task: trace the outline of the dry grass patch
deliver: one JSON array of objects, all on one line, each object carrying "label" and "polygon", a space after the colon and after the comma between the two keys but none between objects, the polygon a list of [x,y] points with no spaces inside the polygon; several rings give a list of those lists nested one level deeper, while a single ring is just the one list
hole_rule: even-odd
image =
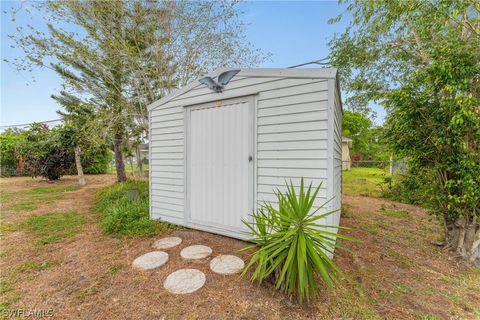
[{"label": "dry grass patch", "polygon": [[[431,243],[443,228],[418,207],[396,203],[379,198],[343,196],[344,206],[349,211],[341,218],[341,225],[354,228],[347,233],[362,240],[358,243],[343,242],[350,251],[336,251],[335,260],[348,276],[348,281],[342,281],[342,286],[329,290],[322,286],[318,302],[310,307],[300,306],[274,290],[272,284],[252,285],[247,278],[219,275],[210,271],[209,260],[189,261],[181,258],[180,253],[184,247],[197,244],[207,245],[213,249],[213,256],[220,254],[235,254],[247,261],[247,253],[238,251],[246,244],[238,240],[193,230],[161,230],[169,236],[180,236],[184,242],[179,246],[168,250],[170,261],[161,268],[145,272],[136,271],[130,265],[136,257],[152,250],[153,238],[135,236],[115,237],[105,234],[98,225],[102,215],[91,212],[97,188],[110,185],[115,178],[110,176],[87,176],[89,185],[75,192],[65,192],[63,200],[20,215],[10,214],[2,215],[4,234],[0,259],[0,292],[1,308],[12,310],[17,308],[54,310],[54,319],[80,319],[111,318],[117,316],[147,319],[291,319],[422,319],[427,320],[450,319],[480,320],[480,269],[466,269],[452,257]],[[86,220],[77,226],[80,231],[71,237],[59,238],[47,245],[35,245],[48,233],[37,218],[28,226],[25,217],[40,217],[45,213],[66,213],[74,206]],[[169,274],[181,268],[194,268],[206,273],[207,282],[199,291],[181,297],[169,294],[161,285]],[[29,179],[11,178],[0,182],[11,192],[52,186],[46,182]],[[382,208],[409,212],[408,217],[401,218],[388,216]],[[58,184],[76,184],[76,178],[72,177]],[[61,234],[69,231],[60,228],[53,232]]]}]

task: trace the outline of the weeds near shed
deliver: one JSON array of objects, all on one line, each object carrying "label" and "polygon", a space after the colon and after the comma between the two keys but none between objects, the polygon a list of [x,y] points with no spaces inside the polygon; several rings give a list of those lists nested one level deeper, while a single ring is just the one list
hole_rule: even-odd
[{"label": "weeds near shed", "polygon": [[354,238],[326,230],[341,228],[336,226],[321,224],[321,220],[336,212],[337,210],[320,214],[316,213],[324,207],[326,203],[315,209],[312,208],[320,188],[313,189],[311,184],[305,191],[303,178],[302,178],[298,196],[292,183],[286,185],[286,193],[277,190],[276,195],[278,203],[278,210],[269,203],[264,203],[257,212],[253,214],[253,223],[243,221],[253,235],[253,245],[247,246],[242,250],[255,249],[250,261],[244,269],[243,274],[254,267],[252,280],[261,282],[267,279],[273,279],[275,283],[275,288],[289,295],[296,295],[299,302],[314,300],[318,294],[317,275],[328,287],[335,284],[342,272],[329,256],[337,246],[336,238],[355,240]]},{"label": "weeds near shed", "polygon": [[[149,200],[148,181],[129,181],[124,183],[118,183],[112,186],[102,189],[97,195],[95,210],[100,214],[100,222],[102,230],[107,234],[118,236],[128,236],[151,237],[160,234],[166,230],[176,228],[174,226],[149,219]],[[132,200],[129,194],[130,189],[138,191],[138,195]]]}]

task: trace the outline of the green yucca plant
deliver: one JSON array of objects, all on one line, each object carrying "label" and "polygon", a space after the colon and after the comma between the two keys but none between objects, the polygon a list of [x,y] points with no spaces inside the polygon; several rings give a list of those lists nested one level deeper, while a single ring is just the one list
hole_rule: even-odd
[{"label": "green yucca plant", "polygon": [[318,276],[327,286],[332,286],[341,274],[341,270],[331,259],[328,254],[333,254],[335,247],[339,247],[334,238],[354,240],[354,238],[327,231],[327,229],[341,227],[319,224],[319,220],[333,214],[336,210],[321,214],[316,214],[328,201],[315,210],[311,209],[320,189],[321,184],[314,190],[311,183],[305,191],[304,181],[302,177],[298,196],[292,183],[286,183],[286,192],[282,193],[278,189],[275,193],[278,201],[278,210],[269,203],[265,201],[253,215],[253,222],[243,221],[253,235],[252,244],[241,250],[255,249],[242,274],[246,274],[249,269],[255,268],[251,280],[261,282],[267,279],[273,279],[276,288],[289,295],[296,295],[300,303],[306,300],[309,302],[317,297],[319,290],[317,283]]}]

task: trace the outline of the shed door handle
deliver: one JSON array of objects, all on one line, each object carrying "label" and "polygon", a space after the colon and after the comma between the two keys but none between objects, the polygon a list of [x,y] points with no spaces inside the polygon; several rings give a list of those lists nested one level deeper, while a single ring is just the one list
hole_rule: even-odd
[{"label": "shed door handle", "polygon": [[248,158],[248,160],[250,163],[253,159],[254,158],[250,155]]}]

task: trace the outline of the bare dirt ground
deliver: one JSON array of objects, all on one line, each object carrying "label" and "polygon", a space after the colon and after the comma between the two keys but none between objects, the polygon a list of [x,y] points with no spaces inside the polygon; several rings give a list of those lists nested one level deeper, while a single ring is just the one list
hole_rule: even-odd
[{"label": "bare dirt ground", "polygon": [[[219,254],[236,254],[246,259],[246,254],[235,252],[244,246],[243,242],[198,231],[173,231],[165,234],[183,237],[181,246],[166,251],[171,255],[168,263],[159,269],[143,272],[132,269],[131,262],[137,257],[152,250],[153,239],[115,238],[102,234],[97,224],[98,218],[91,210],[97,188],[114,183],[114,175],[88,176],[86,187],[66,193],[62,199],[47,201],[32,211],[16,211],[2,210],[2,224],[18,223],[29,216],[77,209],[87,220],[80,233],[45,246],[34,246],[31,232],[22,230],[6,231],[2,234],[0,264],[2,275],[15,274],[11,290],[2,291],[1,301],[11,301],[7,309],[52,310],[54,319],[376,319],[480,319],[480,270],[466,268],[430,242],[436,240],[439,226],[420,208],[376,198],[344,196],[345,211],[341,224],[355,229],[345,232],[362,240],[358,243],[344,243],[350,250],[337,253],[335,259],[349,279],[336,289],[323,289],[320,300],[311,306],[300,306],[274,291],[271,285],[265,284],[258,286],[245,278],[215,274],[209,270],[209,260]],[[172,272],[181,268],[197,268],[207,275],[206,285],[196,293],[177,296],[168,293],[162,286],[164,280]],[[1,179],[2,198],[10,193],[54,185],[76,185],[76,177],[65,177],[60,182],[51,183],[37,179],[23,178]],[[180,256],[180,249],[193,244],[205,244],[214,250],[210,259],[194,261],[183,260]],[[22,266],[29,262],[41,263],[45,261],[57,261],[51,267],[40,270],[25,270]],[[400,210],[408,212],[407,216],[399,217],[388,215],[391,210]]]}]

